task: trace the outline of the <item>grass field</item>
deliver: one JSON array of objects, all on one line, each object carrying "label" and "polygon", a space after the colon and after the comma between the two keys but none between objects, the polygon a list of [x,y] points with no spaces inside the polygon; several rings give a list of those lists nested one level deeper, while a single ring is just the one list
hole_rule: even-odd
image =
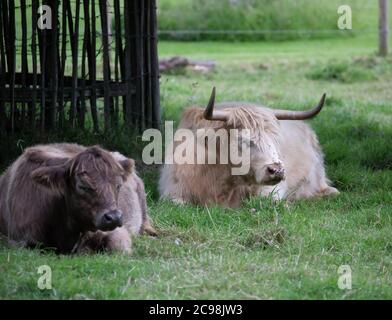
[{"label": "grass field", "polygon": [[[151,215],[161,235],[157,238],[139,237],[134,242],[133,256],[102,254],[87,256],[57,256],[53,254],[21,249],[10,249],[5,243],[0,246],[0,298],[101,299],[301,299],[392,299],[392,293],[392,102],[392,59],[382,60],[375,56],[376,39],[369,37],[358,38],[270,43],[188,43],[160,42],[160,56],[184,55],[193,59],[211,59],[217,62],[216,71],[206,75],[185,71],[163,76],[160,83],[164,118],[178,120],[181,109],[192,104],[206,104],[212,85],[217,86],[217,100],[251,100],[273,107],[297,109],[309,107],[318,101],[322,93],[328,93],[327,107],[319,116],[310,122],[317,133],[326,156],[327,172],[334,184],[341,192],[339,198],[274,204],[267,199],[252,199],[246,202],[241,210],[179,206],[157,200],[156,181],[158,174],[157,168],[139,167],[147,187]],[[37,269],[41,264],[52,267],[53,290],[40,291],[37,287]],[[340,265],[350,265],[352,272],[352,290],[340,290],[337,284],[339,276],[338,269]],[[139,158],[132,146],[124,144],[120,149],[127,154]],[[119,143],[105,141],[105,146],[115,148]]]}]

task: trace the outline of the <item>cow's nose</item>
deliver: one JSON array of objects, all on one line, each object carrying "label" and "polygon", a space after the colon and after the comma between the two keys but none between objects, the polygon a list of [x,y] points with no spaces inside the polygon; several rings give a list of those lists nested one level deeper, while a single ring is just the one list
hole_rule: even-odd
[{"label": "cow's nose", "polygon": [[268,173],[273,174],[274,174],[279,170],[274,166],[269,166],[267,167]]},{"label": "cow's nose", "polygon": [[109,228],[113,228],[113,229],[117,227],[121,227],[123,223],[123,215],[121,211],[117,210],[111,210],[113,211],[106,212],[103,216],[102,220],[103,224]]},{"label": "cow's nose", "polygon": [[272,180],[282,180],[284,177],[284,169],[281,164],[272,164],[268,166],[267,167],[267,171]]}]

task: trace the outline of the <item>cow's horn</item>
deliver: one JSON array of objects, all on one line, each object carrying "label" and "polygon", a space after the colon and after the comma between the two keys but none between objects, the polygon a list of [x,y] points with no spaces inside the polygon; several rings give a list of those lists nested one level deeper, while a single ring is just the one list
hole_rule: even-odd
[{"label": "cow's horn", "polygon": [[219,110],[214,111],[216,89],[214,86],[207,106],[205,110],[203,115],[206,120],[219,121],[226,121],[227,119],[227,113],[223,111]]},{"label": "cow's horn", "polygon": [[274,112],[275,117],[279,120],[302,120],[309,119],[317,115],[322,109],[325,103],[326,96],[325,92],[320,101],[317,106],[316,106],[312,109],[306,111],[302,111],[280,110],[273,110]]}]

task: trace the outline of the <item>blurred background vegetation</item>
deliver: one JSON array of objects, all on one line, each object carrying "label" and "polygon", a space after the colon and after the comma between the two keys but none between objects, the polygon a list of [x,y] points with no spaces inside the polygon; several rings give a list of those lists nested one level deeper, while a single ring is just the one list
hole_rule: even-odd
[{"label": "blurred background vegetation", "polygon": [[[261,40],[280,40],[339,37],[353,36],[357,33],[376,32],[378,25],[378,0],[330,0],[326,1],[304,0],[180,0],[159,0],[158,5],[158,18],[160,33],[160,39],[177,40],[234,40],[238,41]],[[353,15],[353,32],[343,32],[337,29],[337,8],[342,4],[351,6]]]}]

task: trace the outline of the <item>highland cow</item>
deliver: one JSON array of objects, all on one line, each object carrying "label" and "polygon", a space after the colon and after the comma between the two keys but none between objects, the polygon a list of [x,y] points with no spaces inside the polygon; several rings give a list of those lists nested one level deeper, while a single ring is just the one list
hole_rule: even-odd
[{"label": "highland cow", "polygon": [[132,243],[131,236],[143,232],[154,234],[147,212],[145,195],[143,183],[134,171],[134,161],[116,153],[111,153],[97,146],[87,148],[79,145],[62,143],[64,144],[39,145],[29,148],[12,164],[0,178],[0,231],[12,242],[28,247],[52,248],[59,253],[70,253],[94,250],[102,250],[130,252]]},{"label": "highland cow", "polygon": [[[285,199],[292,200],[333,195],[338,193],[337,189],[333,188],[326,176],[322,152],[316,135],[310,126],[299,120],[305,120],[313,117],[321,111],[325,101],[325,94],[318,105],[311,110],[303,111],[277,110],[250,103],[236,102],[220,103],[215,109],[215,88],[214,88],[207,108],[192,107],[185,110],[182,116],[178,129],[186,129],[194,131],[195,140],[198,135],[197,131],[202,128],[212,130],[216,132],[224,130],[230,135],[233,129],[237,129],[242,151],[246,150],[249,155],[249,169],[246,175],[233,175],[232,170],[235,164],[231,163],[219,163],[219,155],[224,147],[230,149],[228,145],[216,144],[213,150],[205,150],[206,154],[213,151],[218,155],[218,162],[214,164],[180,164],[176,163],[163,165],[159,185],[161,197],[169,199],[179,203],[190,203],[202,205],[218,204],[230,207],[238,207],[243,200],[251,196],[271,196],[275,199]],[[244,129],[250,132],[249,136],[243,135]],[[210,148],[210,144],[205,143],[205,148]],[[179,143],[174,142],[174,150]]]}]

